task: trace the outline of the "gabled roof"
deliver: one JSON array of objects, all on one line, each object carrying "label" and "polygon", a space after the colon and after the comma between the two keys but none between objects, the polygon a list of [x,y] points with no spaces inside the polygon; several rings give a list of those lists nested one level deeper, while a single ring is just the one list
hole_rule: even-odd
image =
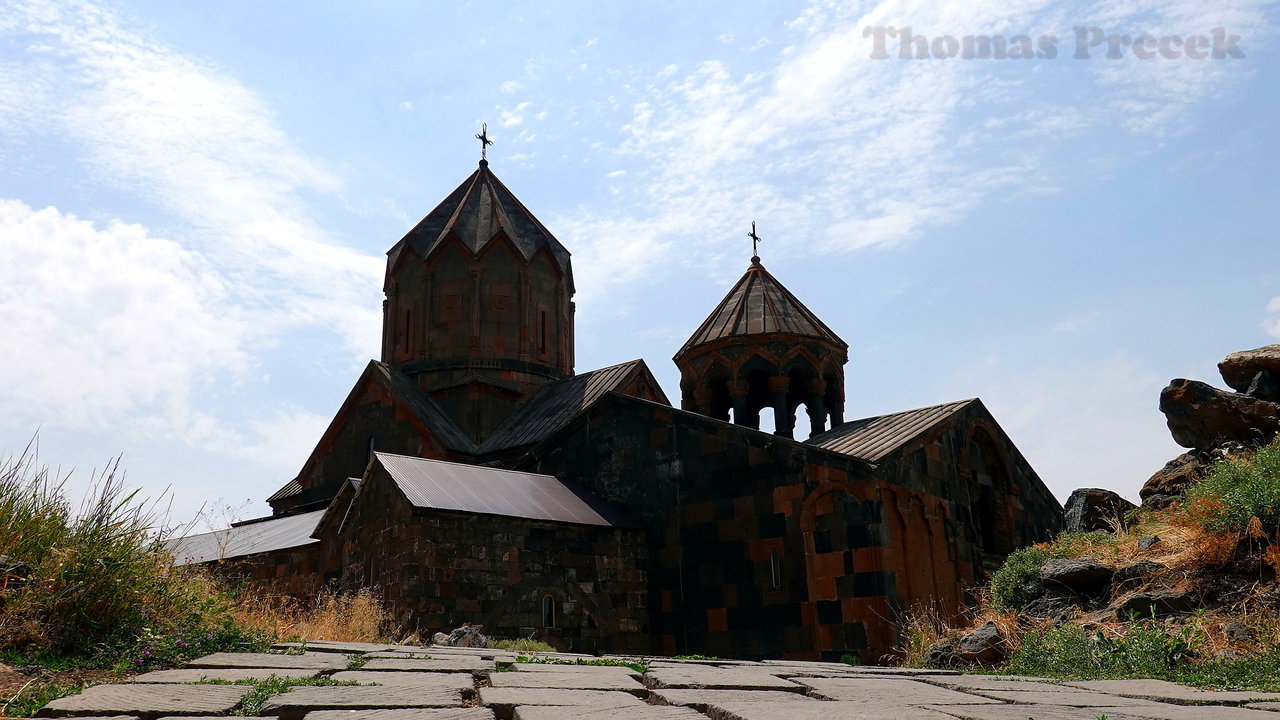
[{"label": "gabled roof", "polygon": [[860,458],[872,462],[878,462],[902,446],[938,424],[950,418],[977,400],[970,399],[880,416],[849,421],[808,439],[804,443]]},{"label": "gabled roof", "polygon": [[453,511],[600,526],[635,527],[623,515],[584,489],[547,475],[441,461],[377,452],[374,460],[383,467],[410,504],[416,508]]},{"label": "gabled roof", "polygon": [[321,510],[302,514],[248,521],[237,524],[228,529],[168,540],[164,545],[175,557],[176,564],[183,565],[233,558],[304,546],[318,541],[311,536],[325,511]]},{"label": "gabled roof", "polygon": [[543,440],[575,417],[581,411],[607,393],[618,390],[642,372],[656,392],[661,393],[660,388],[641,359],[577,375],[558,381],[543,388],[510,416],[480,447],[481,454],[532,444]]},{"label": "gabled roof", "polygon": [[412,379],[384,363],[371,361],[371,365],[387,381],[394,392],[409,408],[418,420],[428,427],[442,445],[451,450],[467,453],[475,453],[476,446],[443,409],[433,400],[419,389]]},{"label": "gabled roof", "polygon": [[775,278],[754,258],[750,267],[715,309],[676,354],[677,358],[698,346],[728,337],[775,333],[781,333],[818,338],[847,349],[847,344],[840,338]]},{"label": "gabled roof", "polygon": [[452,233],[474,253],[479,253],[499,232],[503,232],[528,261],[542,248],[547,248],[556,264],[563,270],[569,269],[570,253],[497,178],[488,168],[487,161],[482,160],[478,169],[405,235],[388,253],[392,265],[408,244],[424,259]]}]

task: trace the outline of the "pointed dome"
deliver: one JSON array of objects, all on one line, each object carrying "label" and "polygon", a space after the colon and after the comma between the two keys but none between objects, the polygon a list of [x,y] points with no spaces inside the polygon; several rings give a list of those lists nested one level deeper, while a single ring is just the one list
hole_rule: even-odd
[{"label": "pointed dome", "polygon": [[755,257],[751,266],[715,309],[674,356],[679,358],[700,346],[733,337],[770,334],[782,334],[820,339],[846,349],[848,344],[842,340],[798,299],[764,268]]},{"label": "pointed dome", "polygon": [[562,271],[569,269],[570,253],[488,168],[488,162],[482,159],[477,170],[404,236],[388,253],[393,265],[401,250],[410,245],[424,259],[452,232],[474,253],[478,254],[501,230],[527,260],[544,247],[548,248],[552,258]]}]

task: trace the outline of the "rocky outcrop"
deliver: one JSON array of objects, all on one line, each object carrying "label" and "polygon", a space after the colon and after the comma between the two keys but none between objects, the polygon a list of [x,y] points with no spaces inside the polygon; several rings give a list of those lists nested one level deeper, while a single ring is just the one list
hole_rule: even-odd
[{"label": "rocky outcrop", "polygon": [[1280,404],[1280,345],[1269,345],[1260,348],[1232,353],[1218,364],[1219,371],[1227,385],[1237,391],[1251,397]]},{"label": "rocky outcrop", "polygon": [[1051,559],[1042,566],[1040,573],[1041,580],[1047,586],[1059,585],[1084,594],[1093,593],[1104,587],[1112,580],[1114,569],[1090,557]]},{"label": "rocky outcrop", "polygon": [[1166,416],[1169,429],[1175,441],[1182,446],[1199,450],[1209,450],[1227,441],[1255,444],[1265,443],[1280,432],[1280,404],[1218,389],[1200,381],[1175,379],[1161,392],[1159,408]]},{"label": "rocky outcrop", "polygon": [[1208,454],[1191,450],[1173,459],[1148,479],[1139,493],[1144,507],[1155,509],[1165,507],[1182,496],[1188,488],[1204,479],[1211,465]]},{"label": "rocky outcrop", "polygon": [[1124,620],[1133,617],[1150,617],[1181,613],[1193,610],[1199,605],[1196,598],[1189,593],[1174,591],[1161,590],[1150,592],[1138,592],[1123,599],[1112,606],[1117,618]]},{"label": "rocky outcrop", "polygon": [[1065,506],[1064,531],[1071,532],[1113,531],[1118,527],[1124,527],[1126,514],[1137,507],[1113,491],[1097,488],[1082,488],[1074,491],[1070,496]]},{"label": "rocky outcrop", "polygon": [[481,632],[481,626],[468,624],[455,629],[447,635],[442,632],[435,633],[432,640],[432,645],[443,646],[479,648],[488,647],[489,638]]},{"label": "rocky outcrop", "polygon": [[1004,638],[993,622],[989,622],[963,636],[957,647],[957,653],[961,661],[987,666],[993,665],[1003,660],[1006,654]]}]

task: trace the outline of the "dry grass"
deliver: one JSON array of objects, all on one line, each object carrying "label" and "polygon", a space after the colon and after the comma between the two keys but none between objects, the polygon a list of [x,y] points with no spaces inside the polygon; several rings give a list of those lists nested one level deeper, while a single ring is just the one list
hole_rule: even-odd
[{"label": "dry grass", "polygon": [[348,593],[341,593],[323,589],[308,603],[290,595],[272,592],[256,593],[249,591],[239,593],[239,600],[231,611],[237,622],[272,637],[291,640],[316,640],[374,642],[389,642],[390,623],[388,615],[372,589],[364,588]]}]

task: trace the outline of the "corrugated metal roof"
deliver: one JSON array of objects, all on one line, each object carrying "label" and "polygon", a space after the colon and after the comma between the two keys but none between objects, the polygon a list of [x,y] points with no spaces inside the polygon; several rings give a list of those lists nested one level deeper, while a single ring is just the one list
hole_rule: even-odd
[{"label": "corrugated metal roof", "polygon": [[950,403],[880,416],[850,421],[808,439],[804,443],[856,457],[872,462],[877,462],[917,436],[961,410],[975,400],[969,399]]},{"label": "corrugated metal roof", "polygon": [[267,501],[269,503],[297,495],[301,493],[303,489],[299,481],[295,478],[287,483],[268,498]]},{"label": "corrugated metal roof", "polygon": [[624,516],[590,493],[552,476],[418,458],[377,452],[375,457],[414,507],[593,525],[634,527]]},{"label": "corrugated metal roof", "polygon": [[697,346],[727,337],[771,333],[784,333],[823,339],[843,347],[848,345],[841,339],[758,262],[754,262],[711,314],[699,327],[675,356],[679,357]]},{"label": "corrugated metal roof", "polygon": [[425,258],[452,232],[476,254],[502,231],[528,260],[537,252],[545,246],[561,269],[569,269],[570,253],[488,168],[487,162],[482,161],[479,168],[402,238],[389,252],[392,264],[406,244],[411,244],[419,255]]},{"label": "corrugated metal roof", "polygon": [[245,556],[308,545],[319,541],[310,537],[325,511],[321,510],[302,514],[264,519],[238,524],[228,529],[168,540],[165,544],[168,550],[174,554],[177,564],[184,565]]},{"label": "corrugated metal roof", "polygon": [[623,384],[636,369],[643,366],[643,360],[634,360],[629,362],[573,376],[544,387],[527,402],[515,411],[480,447],[481,454],[532,444],[543,440],[568,422],[586,407],[608,392],[615,390]]}]

